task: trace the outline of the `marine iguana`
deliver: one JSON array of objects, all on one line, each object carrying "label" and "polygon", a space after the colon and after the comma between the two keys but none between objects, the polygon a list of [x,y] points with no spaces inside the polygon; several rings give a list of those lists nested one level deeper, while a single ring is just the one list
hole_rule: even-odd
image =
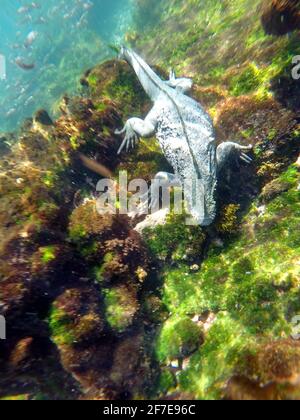
[{"label": "marine iguana", "polygon": [[142,86],[154,104],[152,109],[144,120],[137,118],[129,119],[122,130],[117,130],[116,135],[126,134],[118,153],[120,154],[125,146],[127,153],[130,147],[135,147],[141,137],[147,138],[156,135],[165,156],[176,174],[161,172],[156,175],[155,179],[165,182],[170,186],[177,185],[185,186],[184,192],[189,211],[197,224],[208,227],[214,220],[216,215],[216,204],[215,193],[217,184],[218,172],[235,153],[239,154],[242,160],[249,163],[253,160],[244,151],[251,150],[252,146],[241,146],[232,142],[225,142],[217,147],[215,132],[211,118],[197,102],[185,94],[192,88],[193,83],[191,79],[183,78],[177,78],[172,70],[169,81],[163,81],[138,54],[122,46],[120,55],[120,59],[125,59],[133,68]]}]

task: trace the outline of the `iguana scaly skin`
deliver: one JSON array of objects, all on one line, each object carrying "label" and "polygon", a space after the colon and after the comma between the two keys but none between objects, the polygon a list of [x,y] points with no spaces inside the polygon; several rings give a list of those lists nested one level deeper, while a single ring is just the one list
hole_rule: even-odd
[{"label": "iguana scaly skin", "polygon": [[202,226],[209,226],[216,217],[216,206],[215,193],[217,182],[218,171],[232,155],[234,151],[241,152],[241,157],[248,162],[252,160],[241,150],[249,150],[251,146],[247,147],[240,146],[235,143],[223,143],[217,148],[214,128],[210,117],[197,102],[185,94],[192,86],[192,81],[188,79],[176,79],[175,74],[171,73],[169,82],[164,81],[159,77],[155,73],[141,57],[133,51],[123,47],[121,51],[121,57],[131,65],[144,89],[154,104],[153,108],[144,120],[133,118],[128,120],[123,130],[116,133],[120,134],[127,133],[118,153],[120,153],[126,145],[127,152],[130,147],[134,147],[140,137],[152,137],[155,133],[163,152],[168,161],[174,169],[175,175],[163,173],[157,174],[156,178],[164,180],[172,185],[185,185],[184,192],[189,211],[197,223]]}]

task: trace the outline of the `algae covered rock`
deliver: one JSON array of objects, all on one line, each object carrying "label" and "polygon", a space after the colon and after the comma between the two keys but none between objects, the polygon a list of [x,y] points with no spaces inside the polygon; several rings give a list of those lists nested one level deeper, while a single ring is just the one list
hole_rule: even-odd
[{"label": "algae covered rock", "polygon": [[[50,398],[79,398],[82,388],[96,398],[107,396],[114,398],[127,393],[143,394],[142,388],[149,371],[142,343],[144,332],[139,317],[139,293],[146,279],[149,268],[149,260],[146,249],[139,235],[133,231],[128,218],[115,216],[102,217],[96,212],[94,196],[95,185],[101,176],[101,167],[110,172],[119,163],[116,154],[119,140],[112,134],[121,124],[121,119],[113,102],[109,99],[103,100],[103,106],[95,106],[91,99],[64,97],[61,104],[63,114],[58,120],[51,122],[45,110],[37,112],[34,119],[23,126],[12,147],[1,164],[1,228],[0,280],[1,314],[5,314],[10,332],[8,341],[0,344],[0,351],[3,362],[1,366],[0,396],[16,398],[18,393],[29,399]],[[123,344],[122,333],[133,334],[129,328],[137,322],[131,346],[139,346],[141,357],[117,378],[114,358],[119,361],[118,350]],[[117,300],[105,300],[108,289],[116,291]],[[25,372],[32,378],[26,382],[18,378],[21,372]],[[138,369],[145,369],[145,375],[136,380]],[[115,323],[114,308],[118,309],[117,326]],[[38,385],[44,382],[48,378],[44,387]]]},{"label": "algae covered rock", "polygon": [[240,376],[232,378],[229,383],[226,391],[228,399],[237,400],[298,400],[300,391],[298,383],[299,379],[299,343],[292,340],[277,340],[279,341],[267,343],[257,348],[255,354],[250,357],[247,362],[247,372],[244,376]]},{"label": "algae covered rock", "polygon": [[104,299],[105,313],[107,321],[112,330],[117,333],[121,333],[128,329],[133,323],[139,309],[139,305],[136,292],[127,288],[126,286],[120,286],[109,289],[104,289],[103,293],[104,295]]},{"label": "algae covered rock", "polygon": [[146,248],[141,238],[137,232],[133,231],[129,218],[125,215],[99,215],[96,209],[96,205],[95,201],[91,201],[82,205],[74,210],[70,217],[69,234],[70,240],[79,247],[79,251],[89,262],[92,274],[97,282],[101,285],[114,284],[123,282],[131,284],[135,289],[139,289],[147,276],[149,261]]},{"label": "algae covered rock", "polygon": [[[132,116],[141,117],[147,114],[151,107],[151,102],[128,64],[117,60],[111,60],[93,68],[89,71],[86,79],[89,84],[91,91],[91,95],[95,104],[96,108],[105,109],[107,103],[112,101],[122,114],[123,121]],[[118,171],[122,170],[126,170],[131,179],[141,178],[148,181],[154,178],[157,173],[163,169],[169,170],[170,168],[163,155],[156,140],[154,139],[141,140],[138,149],[128,156],[119,162]],[[167,79],[167,73],[163,71],[159,68],[155,67],[159,74],[161,74]],[[120,121],[119,129],[123,125]]]},{"label": "algae covered rock", "polygon": [[179,215],[169,214],[166,219],[166,223],[154,227],[154,226],[147,228],[143,230],[143,236],[151,252],[161,261],[170,261],[177,262],[190,260],[193,261],[201,258],[202,251],[206,236],[202,229],[198,226],[186,226],[186,215]]},{"label": "algae covered rock", "polygon": [[[92,97],[98,107],[102,108],[106,101],[112,100],[122,112],[123,119],[125,119],[133,114],[141,115],[148,111],[151,104],[145,92],[127,63],[116,60],[110,60],[90,70],[87,75],[86,79],[91,89]],[[157,70],[166,76],[166,73],[162,70]]]},{"label": "algae covered rock", "polygon": [[286,0],[264,0],[263,4],[262,13],[262,18],[261,18],[264,29],[266,33],[274,35],[281,36],[300,28],[300,4],[298,0],[294,0],[290,1]]},{"label": "algae covered rock", "polygon": [[115,60],[107,62],[92,69],[89,73],[86,80],[90,87],[91,88],[92,96],[96,101],[96,107],[103,108],[106,102],[112,100],[122,109],[122,116],[125,118],[133,112],[140,113],[148,107],[149,107],[149,101],[142,88],[136,80],[129,67],[126,63]]},{"label": "algae covered rock", "polygon": [[[219,247],[213,247],[203,262],[200,271],[196,273],[189,272],[187,264],[165,270],[163,293],[163,301],[171,313],[184,321],[189,313],[192,320],[195,314],[214,313],[214,321],[205,335],[204,343],[191,358],[186,369],[179,374],[179,388],[184,392],[193,392],[196,398],[224,398],[227,381],[232,377],[247,376],[249,360],[256,360],[257,348],[264,348],[265,344],[261,344],[273,337],[287,339],[293,330],[292,318],[298,314],[298,287],[299,271],[297,263],[298,256],[299,200],[298,183],[300,174],[293,164],[280,178],[279,182],[289,183],[288,190],[279,194],[267,203],[263,213],[257,213],[256,208],[251,209],[240,226],[240,232],[234,240],[220,251]],[[280,366],[288,367],[285,357],[290,354],[289,346],[293,346],[290,341],[283,341],[279,349],[270,345],[268,354],[272,362],[268,365],[265,361],[259,365],[266,367],[266,372],[257,374],[261,378],[267,378],[265,384],[272,378],[273,360]],[[246,398],[249,385],[238,379],[231,382],[231,393],[235,392],[233,398],[241,397]],[[280,394],[280,386],[275,385],[276,393],[260,394],[272,398]],[[157,350],[162,349],[159,337]],[[168,320],[162,328],[168,330]],[[297,392],[297,385],[292,393]],[[172,343],[171,339],[164,343]],[[250,381],[258,381],[250,377]],[[278,369],[274,365],[274,372]]]},{"label": "algae covered rock", "polygon": [[203,336],[200,328],[188,318],[173,318],[166,321],[159,335],[157,346],[157,353],[158,357],[161,362],[169,362],[175,359],[181,359],[191,355],[200,347],[203,342]]},{"label": "algae covered rock", "polygon": [[100,315],[100,302],[95,289],[73,289],[68,289],[55,300],[50,311],[49,324],[52,339],[58,346],[82,344],[99,338],[104,330],[104,321]]},{"label": "algae covered rock", "polygon": [[37,111],[34,118],[36,122],[42,124],[40,125],[48,126],[52,126],[53,124],[53,122],[46,110],[45,110],[42,109]]}]

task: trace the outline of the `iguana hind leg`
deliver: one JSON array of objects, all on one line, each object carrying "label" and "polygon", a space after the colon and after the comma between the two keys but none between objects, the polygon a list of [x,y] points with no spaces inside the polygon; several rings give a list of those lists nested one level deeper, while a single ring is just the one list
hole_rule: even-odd
[{"label": "iguana hind leg", "polygon": [[[144,205],[148,205],[151,210],[159,210],[160,190],[163,191],[172,187],[181,187],[181,183],[178,177],[174,174],[169,173],[165,172],[158,172],[155,176],[152,182],[151,188],[142,198]],[[149,191],[151,191],[151,199],[149,205]]]}]

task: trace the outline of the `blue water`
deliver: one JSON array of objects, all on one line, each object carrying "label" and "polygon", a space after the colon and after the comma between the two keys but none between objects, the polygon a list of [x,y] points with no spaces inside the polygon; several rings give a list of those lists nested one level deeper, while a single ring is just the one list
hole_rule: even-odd
[{"label": "blue water", "polygon": [[32,116],[33,112],[40,108],[45,108],[54,117],[57,113],[59,100],[65,92],[74,93],[79,89],[79,79],[83,71],[113,55],[109,45],[119,42],[129,28],[131,12],[134,0],[39,0],[35,2],[28,0],[1,0],[0,27],[0,54],[5,57],[6,65],[6,80],[0,80],[0,132],[14,130],[26,118]]}]

